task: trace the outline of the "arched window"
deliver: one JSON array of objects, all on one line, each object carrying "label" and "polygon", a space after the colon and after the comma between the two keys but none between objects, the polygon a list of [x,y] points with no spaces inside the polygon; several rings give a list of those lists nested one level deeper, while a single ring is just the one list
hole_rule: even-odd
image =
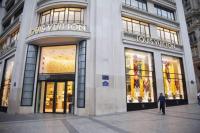
[{"label": "arched window", "polygon": [[84,22],[84,9],[82,8],[59,8],[55,9],[52,9],[41,13],[40,16],[39,25],[42,25],[56,23],[72,23],[83,24]]}]

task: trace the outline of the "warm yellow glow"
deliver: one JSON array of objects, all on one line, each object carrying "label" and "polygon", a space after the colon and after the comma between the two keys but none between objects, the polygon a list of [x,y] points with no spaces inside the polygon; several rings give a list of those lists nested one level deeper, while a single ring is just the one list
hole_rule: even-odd
[{"label": "warm yellow glow", "polygon": [[67,104],[66,112],[68,113],[72,113],[71,110],[72,112],[73,98],[73,88],[74,82],[72,81],[68,81],[67,84],[67,102],[66,100]]},{"label": "warm yellow glow", "polygon": [[152,73],[152,55],[149,53],[142,52],[133,50],[126,50],[125,54],[126,56],[126,65],[127,83],[127,102],[129,103],[148,102],[154,102],[153,80]]},{"label": "warm yellow glow", "polygon": [[57,88],[56,103],[56,112],[63,112],[64,110],[64,98],[65,86],[65,82],[57,82]]},{"label": "warm yellow glow", "polygon": [[6,63],[5,75],[4,76],[3,83],[2,88],[3,86],[3,91],[1,106],[6,106],[6,107],[8,106],[8,102],[10,91],[11,84],[12,74],[14,63],[14,57],[12,58],[7,60]]},{"label": "warm yellow glow", "polygon": [[163,74],[164,84],[165,94],[168,100],[169,99],[184,99],[183,84],[182,77],[181,66],[180,62],[181,63],[179,58],[171,57],[167,56],[163,56],[162,58],[163,66]]},{"label": "warm yellow glow", "polygon": [[40,64],[40,73],[74,73],[75,71],[75,64],[76,46],[74,45],[69,45],[67,46],[62,46],[44,47],[42,48]]},{"label": "warm yellow glow", "polygon": [[45,112],[53,112],[53,106],[54,92],[54,87],[55,83],[53,82],[48,82],[47,85],[46,95],[45,108]]}]

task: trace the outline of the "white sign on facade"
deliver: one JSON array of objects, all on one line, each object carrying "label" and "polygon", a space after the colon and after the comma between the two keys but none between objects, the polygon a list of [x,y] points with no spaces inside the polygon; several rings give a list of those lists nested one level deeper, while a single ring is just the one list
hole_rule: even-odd
[{"label": "white sign on facade", "polygon": [[141,43],[148,44],[159,47],[163,47],[166,48],[175,49],[175,44],[170,42],[165,41],[152,38],[139,35],[137,35],[136,41]]},{"label": "white sign on facade", "polygon": [[56,24],[52,24],[42,25],[37,27],[32,30],[31,31],[30,36],[41,33],[45,32],[56,31],[64,31],[68,30],[75,31],[86,31],[86,25],[77,24],[73,23],[75,24],[63,23],[54,23]]}]

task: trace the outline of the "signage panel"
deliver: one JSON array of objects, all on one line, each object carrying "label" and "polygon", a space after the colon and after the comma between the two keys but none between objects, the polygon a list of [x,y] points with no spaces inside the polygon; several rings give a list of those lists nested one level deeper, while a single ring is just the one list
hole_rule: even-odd
[{"label": "signage panel", "polygon": [[41,33],[55,31],[63,31],[67,30],[76,31],[86,31],[86,25],[79,24],[73,23],[74,24],[64,23],[54,23],[56,24],[52,24],[42,25],[37,27],[32,30],[31,31],[30,36]]},{"label": "signage panel", "polygon": [[171,49],[175,49],[176,47],[175,48],[175,43],[173,43],[165,41],[152,38],[139,35],[137,35],[136,41],[142,43],[152,45],[154,46],[167,48]]}]

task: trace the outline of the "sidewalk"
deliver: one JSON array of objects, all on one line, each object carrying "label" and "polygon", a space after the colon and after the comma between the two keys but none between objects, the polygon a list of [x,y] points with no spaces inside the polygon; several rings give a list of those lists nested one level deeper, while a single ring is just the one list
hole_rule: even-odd
[{"label": "sidewalk", "polygon": [[200,107],[196,104],[192,104],[190,105],[186,105],[174,107],[168,107],[166,111],[166,115],[164,116],[159,113],[158,109],[154,109],[138,111],[134,111],[130,112],[117,114],[92,117],[81,117],[69,115],[49,114],[12,115],[9,115],[4,113],[0,113],[0,133],[200,133]]}]

